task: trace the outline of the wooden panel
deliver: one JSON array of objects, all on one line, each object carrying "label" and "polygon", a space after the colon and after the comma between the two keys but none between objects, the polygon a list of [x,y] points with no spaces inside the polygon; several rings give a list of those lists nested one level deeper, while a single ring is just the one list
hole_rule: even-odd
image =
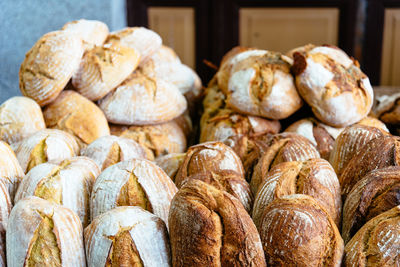
[{"label": "wooden panel", "polygon": [[385,12],[384,30],[383,43],[382,57],[381,80],[381,84],[383,85],[400,86],[400,8],[394,8],[392,9],[386,9]]},{"label": "wooden panel", "polygon": [[149,28],[160,34],[163,39],[163,43],[173,48],[177,53],[183,62],[192,68],[195,68],[195,13],[193,8],[181,7],[148,7],[148,21]]},{"label": "wooden panel", "polygon": [[332,44],[337,45],[338,41],[339,11],[337,8],[240,8],[239,13],[239,39],[240,45],[262,48],[274,51],[286,52],[291,49],[308,43],[321,44]]}]

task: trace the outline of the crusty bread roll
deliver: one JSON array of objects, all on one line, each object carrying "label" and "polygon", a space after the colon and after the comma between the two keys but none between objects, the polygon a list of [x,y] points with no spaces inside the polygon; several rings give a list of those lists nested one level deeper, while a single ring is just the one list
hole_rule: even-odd
[{"label": "crusty bread roll", "polygon": [[335,140],[338,136],[343,130],[343,128],[335,128],[322,123],[315,119],[311,117],[309,118],[302,119],[290,125],[284,132],[293,132],[301,135],[307,138],[316,147],[322,158],[328,160],[334,144]]},{"label": "crusty bread roll", "polygon": [[101,46],[97,46],[85,53],[79,67],[72,77],[72,84],[80,94],[93,101],[96,101],[102,98],[126,79],[136,68],[139,62],[140,56],[137,51],[131,48],[122,46],[118,43],[109,43]]},{"label": "crusty bread roll", "polygon": [[387,95],[385,94],[377,97],[376,100],[376,104],[373,111],[373,115],[378,118],[382,121],[387,124],[393,125],[397,125],[400,124],[400,93],[394,93],[396,94]]},{"label": "crusty bread roll", "polygon": [[15,153],[24,173],[28,173],[35,166],[49,161],[60,162],[65,159],[78,155],[79,151],[79,147],[74,137],[66,132],[55,129],[46,129],[39,131],[28,138],[23,140],[16,150]]},{"label": "crusty bread roll", "polygon": [[205,171],[210,171],[217,174],[222,171],[229,170],[236,172],[240,176],[244,178],[244,171],[242,163],[240,159],[234,151],[229,147],[220,142],[205,142],[207,143],[198,144],[190,147],[187,151],[184,159],[175,178],[175,182],[178,186],[185,179],[191,175]]},{"label": "crusty bread roll", "polygon": [[67,31],[55,31],[46,34],[40,38],[32,48],[27,53],[19,71],[19,83],[22,94],[34,99],[41,107],[52,102],[65,87],[73,74],[77,70],[84,51],[81,38],[75,33]]},{"label": "crusty bread roll", "polygon": [[101,21],[93,20],[80,19],[66,23],[62,28],[62,30],[67,31],[73,32],[79,35],[83,42],[86,49],[89,49],[95,46],[101,46],[104,42],[109,34],[109,30],[107,25]]},{"label": "crusty bread roll", "polygon": [[89,206],[90,196],[93,184],[96,178],[100,173],[100,169],[94,161],[86,157],[75,157],[64,160],[60,164],[46,163],[38,165],[29,171],[22,181],[15,196],[15,203],[24,198],[31,196],[36,196],[54,203],[62,205],[74,211],[79,217],[84,228],[89,223],[90,211]]},{"label": "crusty bread roll", "polygon": [[185,152],[187,145],[185,134],[182,129],[176,121],[172,121],[156,125],[134,126],[125,126],[111,125],[111,134],[134,140],[135,141],[144,148],[148,160],[153,160],[158,157],[172,153],[181,153]]},{"label": "crusty bread roll", "polygon": [[259,235],[255,226],[250,217],[240,202],[229,194],[210,185],[199,180],[191,180],[180,189],[172,201],[169,217],[169,229],[172,254],[172,265],[177,267],[182,266],[266,266]]},{"label": "crusty bread roll", "polygon": [[[262,142],[263,150],[264,151],[258,161],[253,170],[250,185],[254,195],[257,191],[259,186],[263,179],[263,178],[272,167],[282,162],[295,161],[303,161],[314,158],[319,158],[320,156],[318,152],[308,139],[300,135],[293,133],[282,133],[271,136],[267,136],[265,141]],[[256,145],[260,145],[259,141]]]},{"label": "crusty bread roll", "polygon": [[233,109],[241,113],[273,119],[283,119],[288,117],[300,108],[303,104],[301,99],[297,92],[290,70],[291,65],[286,60],[280,53],[260,50],[250,50],[245,52],[238,54],[230,60],[235,62],[231,69],[229,81],[227,87],[227,95],[226,104]]},{"label": "crusty bread roll", "polygon": [[93,103],[86,98],[75,92],[70,90],[67,90],[62,92],[56,100],[45,108],[43,113],[47,127],[59,129],[67,132],[73,135],[77,140],[80,146],[82,147],[92,142],[102,136],[105,136],[110,134],[108,123],[102,111]]},{"label": "crusty bread roll", "polygon": [[400,166],[389,167],[371,171],[363,178],[354,185],[347,197],[343,207],[343,213],[342,236],[346,244],[356,232],[368,221],[380,214],[400,204],[399,191],[400,193]]},{"label": "crusty bread roll", "polygon": [[163,80],[151,78],[144,75],[139,72],[135,72],[123,83],[99,101],[99,106],[104,112],[109,122],[119,124],[136,125],[155,124],[169,121],[181,115],[187,109],[187,103],[184,97],[174,85]]},{"label": "crusty bread roll", "polygon": [[385,136],[373,139],[363,146],[360,150],[349,162],[339,177],[339,181],[341,185],[342,195],[342,199],[345,200],[348,194],[356,183],[360,180],[368,173],[373,170],[391,166],[400,166],[400,159],[399,155],[400,151],[400,137],[390,136]]},{"label": "crusty bread roll", "polygon": [[364,225],[346,245],[343,263],[347,266],[399,266],[400,264],[399,250],[400,244],[400,207],[397,206],[392,209],[372,219]]},{"label": "crusty bread roll", "polygon": [[171,260],[168,233],[164,222],[156,216],[138,207],[117,207],[95,218],[91,224],[84,230],[85,240],[85,244],[88,267],[107,266],[171,266]]},{"label": "crusty bread roll", "polygon": [[4,142],[0,141],[0,182],[4,183],[8,191],[12,201],[13,201],[15,193],[18,187],[20,182],[24,176],[24,172],[20,165],[18,160],[14,152],[8,144]]},{"label": "crusty bread roll", "polygon": [[0,181],[0,266],[7,266],[6,263],[6,230],[7,228],[9,215],[12,209],[12,200],[6,187],[3,181]]},{"label": "crusty bread roll", "polygon": [[351,126],[346,127],[342,132],[336,139],[330,156],[329,161],[337,173],[338,177],[340,177],[344,169],[356,153],[360,152],[361,148],[371,140],[380,137],[385,136],[383,132],[377,128],[356,124]]},{"label": "crusty bread roll", "polygon": [[295,52],[304,53],[305,53],[311,50],[317,46],[313,44],[308,44],[298,47],[294,48],[287,52],[286,55],[287,56],[293,59],[294,55]]},{"label": "crusty bread roll", "polygon": [[268,172],[263,179],[256,194],[252,214],[253,222],[258,226],[265,207],[269,205],[274,199],[281,198],[286,195],[301,194],[312,196],[320,205],[324,207],[335,223],[339,228],[341,213],[341,202],[340,185],[337,177],[329,162],[323,159],[311,159],[306,161],[300,161],[284,162],[277,165]]},{"label": "crusty bread roll", "polygon": [[321,207],[315,199],[309,196],[298,194],[283,197],[274,201],[265,208],[260,223],[259,230],[266,258],[267,264],[271,266],[341,266],[344,244],[339,232],[334,222],[325,209]]},{"label": "crusty bread roll", "polygon": [[292,69],[296,77],[296,82],[297,88],[302,97],[311,107],[314,114],[318,119],[327,124],[336,127],[344,127],[353,124],[368,115],[373,103],[373,91],[371,85],[367,76],[360,70],[358,62],[348,57],[346,53],[334,46],[317,46],[309,51],[297,52],[293,53],[294,61]]},{"label": "crusty bread roll", "polygon": [[90,206],[91,208],[91,216],[92,220],[99,215],[118,206],[139,206],[155,214],[167,223],[169,208],[172,199],[177,190],[176,186],[160,167],[147,160],[137,159],[132,159],[127,161],[121,162],[111,166],[102,172],[95,182],[93,187]]},{"label": "crusty bread roll", "polygon": [[21,97],[17,96],[9,99],[3,103],[0,107],[0,139],[10,144],[17,143],[28,137],[34,133],[45,128],[46,128],[42,112],[39,105],[34,101],[27,97]]},{"label": "crusty bread roll", "polygon": [[139,52],[141,61],[141,64],[145,62],[160,48],[162,44],[162,40],[160,36],[155,32],[151,30],[147,29],[143,27],[129,27],[118,31],[110,33],[106,41],[107,42],[120,42],[121,45],[133,48]]},{"label": "crusty bread roll", "polygon": [[9,219],[6,236],[7,258],[7,266],[13,267],[22,266],[61,266],[82,267],[86,266],[82,226],[78,216],[69,209],[42,199],[37,197],[28,197],[18,202],[12,210]]},{"label": "crusty bread roll", "polygon": [[376,118],[369,116],[368,116],[357,122],[358,125],[362,125],[366,126],[375,127],[384,131],[389,132],[389,131],[386,125],[380,120]]},{"label": "crusty bread roll", "polygon": [[90,144],[85,148],[81,150],[81,155],[93,159],[100,168],[102,170],[106,169],[106,168],[119,162],[129,160],[135,158],[146,159],[146,154],[143,148],[136,142],[130,139],[126,138],[109,135],[110,136],[104,136],[99,138]]},{"label": "crusty bread roll", "polygon": [[184,153],[173,153],[162,156],[161,156],[155,159],[155,163],[164,170],[165,173],[174,181],[175,181],[175,177],[178,171],[178,170],[184,159],[186,154]]}]

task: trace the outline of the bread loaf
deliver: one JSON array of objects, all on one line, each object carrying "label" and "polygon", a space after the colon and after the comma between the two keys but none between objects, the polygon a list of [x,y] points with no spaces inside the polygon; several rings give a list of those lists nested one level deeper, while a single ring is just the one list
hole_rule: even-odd
[{"label": "bread loaf", "polygon": [[172,265],[177,267],[182,266],[266,266],[259,235],[255,226],[250,217],[240,202],[229,194],[210,185],[198,180],[191,180],[182,187],[175,196],[171,204],[171,208],[169,216],[169,228],[172,253]]},{"label": "bread loaf", "polygon": [[181,153],[185,152],[187,145],[185,134],[182,129],[176,121],[172,121],[156,125],[134,126],[123,126],[111,125],[111,133],[120,137],[131,139],[139,144],[145,151],[147,159],[152,160],[158,157],[172,153]]},{"label": "bread loaf", "polygon": [[343,260],[345,266],[398,266],[400,263],[399,253],[400,241],[400,207],[397,206],[392,209],[372,219],[364,225],[346,245],[345,250],[345,256]]},{"label": "bread loaf", "polygon": [[100,168],[102,170],[106,169],[106,168],[119,162],[129,160],[135,158],[146,159],[146,154],[143,148],[136,142],[130,139],[110,135],[108,136],[104,136],[99,138],[90,144],[85,148],[81,150],[81,155],[93,159]]},{"label": "bread loaf", "polygon": [[101,46],[97,46],[85,53],[79,67],[72,77],[72,84],[80,94],[93,101],[96,101],[102,98],[126,79],[136,68],[140,60],[140,56],[137,51],[131,48],[122,46],[117,43],[109,43]]},{"label": "bread loaf", "polygon": [[47,127],[59,129],[67,132],[73,135],[77,140],[81,147],[83,147],[102,136],[109,135],[110,133],[107,121],[102,111],[93,103],[86,98],[75,92],[70,90],[67,90],[62,92],[56,100],[45,108],[43,113]]},{"label": "bread loaf", "polygon": [[139,52],[141,61],[141,64],[145,62],[161,47],[162,41],[161,37],[155,32],[151,30],[147,29],[143,27],[129,27],[118,31],[110,33],[106,41],[107,42],[119,42],[121,45],[133,48]]},{"label": "bread loaf", "polygon": [[187,107],[187,102],[176,86],[160,79],[155,79],[145,76],[139,72],[135,72],[123,83],[99,101],[99,106],[104,112],[108,121],[116,124],[139,125],[156,124],[169,121],[177,117],[183,113]]},{"label": "bread loaf", "polygon": [[9,99],[3,103],[0,107],[0,139],[10,144],[17,143],[28,137],[34,133],[45,128],[45,124],[42,112],[39,105],[34,101],[27,97],[20,97],[16,96]]},{"label": "bread loaf", "polygon": [[74,137],[66,132],[54,129],[44,129],[23,140],[15,152],[24,173],[26,173],[37,165],[50,161],[56,162],[60,162],[65,159],[78,155],[79,151],[79,147]]},{"label": "bread loaf", "polygon": [[317,149],[322,158],[328,160],[334,144],[335,140],[339,134],[343,131],[343,128],[334,128],[322,123],[315,119],[310,117],[311,118],[302,119],[290,125],[284,132],[293,132],[301,135],[307,138]]},{"label": "bread loaf", "polygon": [[250,184],[253,195],[257,192],[259,186],[263,178],[272,167],[282,162],[295,161],[303,161],[314,158],[319,158],[320,156],[318,152],[308,139],[300,135],[293,133],[282,133],[271,136],[267,136],[265,140],[262,140],[256,144],[264,146],[263,151],[253,171]]},{"label": "bread loaf", "polygon": [[264,209],[275,199],[281,198],[286,195],[301,194],[312,196],[328,213],[339,228],[340,223],[341,211],[341,202],[340,185],[337,177],[333,169],[327,161],[322,159],[311,159],[306,161],[300,161],[284,162],[275,166],[266,174],[261,183],[256,194],[252,213],[252,217],[257,227],[259,225]]},{"label": "bread loaf", "polygon": [[205,171],[209,171],[217,174],[225,170],[230,170],[236,172],[240,176],[244,178],[244,172],[242,163],[240,159],[232,149],[220,142],[207,142],[201,144],[195,145],[189,148],[175,178],[175,183],[179,185],[182,181],[191,175]]},{"label": "bread loaf", "polygon": [[174,181],[175,181],[175,177],[178,171],[178,170],[184,159],[186,154],[184,153],[172,153],[162,156],[161,156],[155,159],[155,163],[160,167],[161,167],[166,174]]},{"label": "bread loaf", "polygon": [[273,266],[341,266],[342,257],[344,248],[343,241],[335,224],[327,212],[317,202],[314,198],[304,195],[299,194],[297,195],[292,195],[277,199],[265,208],[260,223],[259,230],[266,258],[267,264]]},{"label": "bread loaf", "polygon": [[73,74],[77,70],[84,51],[82,41],[77,33],[66,31],[55,31],[46,34],[40,38],[32,48],[27,53],[19,71],[19,84],[22,94],[34,99],[41,107],[52,102],[65,87]]},{"label": "bread loaf", "polygon": [[6,230],[7,228],[9,215],[11,211],[12,207],[12,200],[5,185],[3,181],[0,181],[0,266],[6,266]]},{"label": "bread loaf", "polygon": [[139,159],[131,159],[131,160],[118,163],[104,170],[96,180],[93,187],[90,206],[91,208],[91,218],[93,219],[99,215],[118,206],[138,206],[155,214],[167,223],[169,208],[172,199],[177,190],[176,186],[168,176],[160,168],[150,161]]},{"label": "bread loaf", "polygon": [[343,214],[342,235],[345,242],[348,242],[355,233],[367,222],[376,216],[400,204],[400,199],[399,195],[400,189],[400,166],[390,167],[375,170],[370,172],[363,178],[354,185],[347,197],[343,207]]},{"label": "bread loaf", "polygon": [[394,93],[396,94],[388,95],[382,95],[377,97],[376,100],[376,104],[373,111],[373,115],[381,120],[385,123],[391,125],[398,125],[400,122],[400,93]]},{"label": "bread loaf", "polygon": [[103,44],[109,33],[109,30],[106,24],[100,21],[94,20],[89,20],[81,19],[66,23],[62,28],[62,30],[77,33],[83,41],[84,46],[87,50],[95,46],[100,46]]},{"label": "bread loaf", "polygon": [[373,170],[391,166],[399,166],[400,161],[398,148],[400,150],[400,137],[388,136],[373,139],[366,144],[349,162],[343,171],[339,179],[342,191],[342,199],[345,200],[348,194],[356,183],[360,180],[368,173]]},{"label": "bread loaf", "polygon": [[42,199],[37,197],[28,197],[18,202],[12,210],[9,219],[6,236],[7,258],[7,266],[13,267],[20,266],[69,266],[73,267],[86,266],[83,238],[83,232],[81,223],[77,215],[69,209]]},{"label": "bread loaf", "polygon": [[377,128],[357,124],[352,126],[346,127],[340,135],[336,139],[331,153],[329,161],[335,170],[339,178],[349,162],[357,153],[361,151],[362,147],[367,144],[371,140],[380,137],[385,136],[383,132]]},{"label": "bread loaf", "polygon": [[296,77],[296,84],[300,94],[303,98],[311,107],[316,117],[323,122],[334,127],[344,127],[357,122],[366,116],[369,112],[372,106],[373,98],[373,91],[368,78],[360,69],[358,62],[348,57],[343,51],[336,47],[332,46],[317,46],[310,50],[303,52],[296,52],[293,54],[294,62],[292,69]]},{"label": "bread loaf", "polygon": [[368,116],[364,118],[357,123],[359,125],[361,125],[375,127],[384,131],[389,132],[389,131],[386,125],[380,120],[376,118],[369,116]]},{"label": "bread loaf", "polygon": [[64,160],[60,164],[46,163],[38,165],[29,171],[22,181],[15,196],[15,203],[24,198],[30,196],[36,196],[49,201],[53,203],[62,205],[74,211],[78,216],[84,228],[89,222],[90,213],[89,204],[90,196],[93,184],[96,178],[100,173],[100,169],[94,161],[86,157],[74,157]]},{"label": "bread loaf", "polygon": [[24,175],[24,172],[20,165],[18,160],[14,152],[8,144],[4,142],[0,141],[0,182],[4,184],[7,189],[12,201],[13,201],[15,193]]},{"label": "bread loaf", "polygon": [[164,222],[156,216],[138,207],[117,207],[95,218],[91,224],[85,230],[85,244],[88,267],[107,266],[171,266],[171,260],[168,233]]}]

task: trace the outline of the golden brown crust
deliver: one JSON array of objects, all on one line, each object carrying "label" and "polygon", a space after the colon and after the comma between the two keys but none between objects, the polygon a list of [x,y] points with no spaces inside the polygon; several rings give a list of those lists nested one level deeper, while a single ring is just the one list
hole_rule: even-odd
[{"label": "golden brown crust", "polygon": [[311,197],[304,195],[291,195],[283,198],[274,200],[270,205],[265,208],[259,228],[261,238],[266,258],[267,264],[273,266],[340,266],[344,249],[343,241],[335,224],[326,211]]},{"label": "golden brown crust", "polygon": [[378,128],[379,129],[384,131],[389,132],[388,128],[386,127],[385,123],[378,119],[370,116],[368,116],[356,123],[359,125],[369,126]]},{"label": "golden brown crust", "polygon": [[392,209],[375,217],[365,224],[346,245],[345,249],[345,253],[343,261],[346,266],[398,266],[400,263],[399,251],[400,241],[400,209],[398,205]]},{"label": "golden brown crust", "polygon": [[103,113],[96,105],[86,98],[73,91],[67,90],[62,92],[56,100],[45,108],[43,113],[47,127],[59,129],[68,132],[75,136],[81,145],[89,144],[100,137],[110,134],[108,123]]},{"label": "golden brown crust", "polygon": [[180,189],[172,201],[169,217],[169,225],[172,254],[172,266],[266,266],[258,232],[251,219],[239,201],[227,193],[198,180],[191,180]]},{"label": "golden brown crust", "polygon": [[368,173],[365,177],[356,183],[351,191],[348,195],[344,204],[343,211],[343,216],[342,235],[345,242],[348,242],[355,233],[367,222],[376,216],[400,204],[399,191],[400,193],[400,167],[396,166],[397,167],[389,167],[372,171]]},{"label": "golden brown crust", "polygon": [[376,138],[368,142],[349,162],[339,178],[342,190],[342,199],[345,200],[348,194],[356,183],[360,180],[369,172],[373,170],[391,166],[399,166],[400,160],[399,154],[400,152],[400,137],[390,136],[386,136],[382,137]]},{"label": "golden brown crust", "polygon": [[323,159],[312,159],[305,161],[300,161],[284,162],[277,165],[268,172],[260,185],[256,195],[252,215],[254,221],[257,227],[265,207],[270,204],[273,200],[287,195],[298,194],[303,194],[311,196],[322,206],[324,207],[338,227],[340,226],[341,208],[341,198],[339,181],[333,169],[327,161]]}]

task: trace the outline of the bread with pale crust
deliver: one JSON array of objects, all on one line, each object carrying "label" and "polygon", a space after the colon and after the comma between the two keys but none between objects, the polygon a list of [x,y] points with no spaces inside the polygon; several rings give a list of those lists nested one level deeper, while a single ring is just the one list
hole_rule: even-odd
[{"label": "bread with pale crust", "polygon": [[67,31],[73,32],[79,35],[83,41],[85,49],[89,49],[95,46],[101,46],[104,42],[109,34],[109,30],[107,25],[101,21],[93,20],[80,19],[66,23],[62,28],[62,30]]},{"label": "bread with pale crust", "polygon": [[0,140],[0,182],[4,183],[4,184],[7,189],[12,201],[13,201],[15,193],[18,187],[20,182],[24,176],[24,171],[21,166],[14,152],[8,144]]}]

